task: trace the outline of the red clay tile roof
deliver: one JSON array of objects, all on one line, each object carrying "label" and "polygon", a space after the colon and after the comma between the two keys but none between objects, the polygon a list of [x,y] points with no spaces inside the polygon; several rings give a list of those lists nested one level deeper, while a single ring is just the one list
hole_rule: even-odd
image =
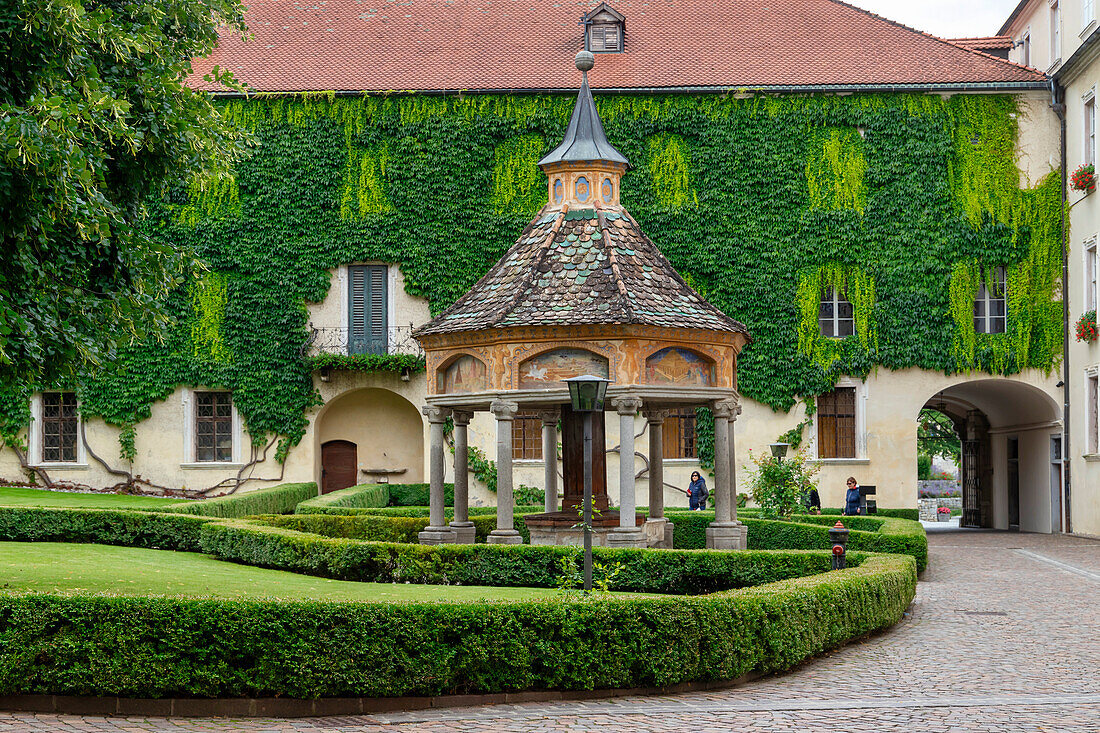
[{"label": "red clay tile roof", "polygon": [[[251,0],[246,20],[254,38],[248,42],[228,35],[208,58],[196,60],[192,85],[203,90],[219,90],[202,78],[216,64],[258,91],[521,91],[577,89],[572,57],[582,46],[581,15],[598,3],[520,0]],[[590,82],[598,89],[844,86],[848,87],[1004,85],[1037,86],[1045,83],[1043,74],[914,30],[835,0],[613,0],[609,4],[625,16],[625,52],[599,55]]]},{"label": "red clay tile roof", "polygon": [[987,37],[977,37],[945,39],[954,44],[962,47],[974,50],[987,51],[993,49],[1010,49],[1013,45],[1013,39],[1008,36],[991,36]]}]

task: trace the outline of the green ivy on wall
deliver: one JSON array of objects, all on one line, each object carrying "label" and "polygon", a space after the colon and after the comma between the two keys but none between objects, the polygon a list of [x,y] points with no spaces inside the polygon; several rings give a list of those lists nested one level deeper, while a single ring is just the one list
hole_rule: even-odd
[{"label": "green ivy on wall", "polygon": [[[621,200],[679,271],[716,305],[748,326],[754,338],[738,362],[742,394],[782,411],[831,387],[839,374],[866,375],[872,368],[918,368],[947,373],[974,369],[1000,373],[1056,367],[1061,347],[1061,308],[1054,300],[1059,274],[1059,183],[1053,174],[1035,189],[1021,189],[1015,160],[1016,102],[1011,96],[867,95],[836,96],[602,95],[596,100],[609,138],[636,166],[622,178]],[[454,302],[513,244],[545,197],[545,180],[533,164],[562,137],[574,99],[546,95],[437,97],[311,95],[224,101],[219,107],[229,119],[253,132],[259,144],[231,184],[202,191],[180,191],[150,206],[149,225],[164,239],[194,248],[210,271],[169,300],[178,322],[159,342],[136,344],[77,385],[85,414],[127,429],[149,416],[150,406],[182,385],[229,389],[257,447],[278,438],[280,458],[301,439],[317,398],[303,347],[308,338],[308,303],[321,302],[329,291],[331,269],[348,262],[379,261],[401,265],[408,294],[425,297],[434,313]],[[976,267],[1007,266],[1010,333],[982,338],[968,333]],[[840,284],[857,306],[857,336],[831,343],[814,334],[817,296],[824,283]],[[27,421],[26,396],[36,385],[13,385],[0,394],[0,428],[6,441]],[[134,455],[133,431],[126,432],[122,455]]]}]

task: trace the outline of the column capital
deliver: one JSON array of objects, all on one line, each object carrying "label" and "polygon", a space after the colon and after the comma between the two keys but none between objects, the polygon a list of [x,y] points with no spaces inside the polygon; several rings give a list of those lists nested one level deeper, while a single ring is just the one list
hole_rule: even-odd
[{"label": "column capital", "polygon": [[451,410],[448,408],[429,405],[422,407],[422,412],[428,419],[429,423],[438,424],[445,423],[447,418],[451,415]]},{"label": "column capital", "polygon": [[452,413],[453,422],[457,425],[463,425],[465,426],[469,424],[473,417],[473,411],[459,410],[455,409]]},{"label": "column capital", "polygon": [[714,417],[734,421],[741,411],[741,407],[739,401],[734,398],[730,398],[717,401],[712,408]]},{"label": "column capital", "polygon": [[495,415],[498,420],[510,421],[514,419],[519,409],[518,403],[506,400],[496,399],[491,402],[490,407],[490,411]]},{"label": "column capital", "polygon": [[635,415],[642,406],[642,399],[632,396],[616,397],[611,401],[612,405],[617,411],[619,415]]},{"label": "column capital", "polygon": [[669,416],[671,410],[651,407],[645,407],[642,412],[643,415],[649,424],[663,424],[664,420]]},{"label": "column capital", "polygon": [[556,426],[560,418],[560,411],[559,407],[554,409],[546,409],[540,410],[538,414],[543,426]]}]

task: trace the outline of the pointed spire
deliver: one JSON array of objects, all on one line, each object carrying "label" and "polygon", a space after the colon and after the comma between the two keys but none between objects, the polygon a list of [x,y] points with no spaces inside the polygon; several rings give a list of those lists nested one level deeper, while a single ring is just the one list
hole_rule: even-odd
[{"label": "pointed spire", "polygon": [[538,163],[539,167],[562,162],[588,162],[603,161],[621,164],[630,167],[629,161],[608,141],[592,97],[587,78],[587,72],[594,66],[594,56],[591,52],[582,50],[577,55],[575,60],[577,68],[583,72],[582,85],[567,129],[562,143]]}]

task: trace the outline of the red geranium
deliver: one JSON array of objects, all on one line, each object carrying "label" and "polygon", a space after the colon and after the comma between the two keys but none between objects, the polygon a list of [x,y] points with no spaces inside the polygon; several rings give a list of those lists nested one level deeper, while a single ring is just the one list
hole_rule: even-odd
[{"label": "red geranium", "polygon": [[1070,185],[1073,190],[1084,191],[1090,191],[1094,189],[1096,184],[1094,166],[1091,164],[1083,164],[1074,171],[1070,178]]},{"label": "red geranium", "polygon": [[1076,324],[1076,337],[1077,341],[1090,343],[1096,341],[1098,337],[1098,333],[1096,317],[1096,311],[1092,310],[1083,314]]}]

